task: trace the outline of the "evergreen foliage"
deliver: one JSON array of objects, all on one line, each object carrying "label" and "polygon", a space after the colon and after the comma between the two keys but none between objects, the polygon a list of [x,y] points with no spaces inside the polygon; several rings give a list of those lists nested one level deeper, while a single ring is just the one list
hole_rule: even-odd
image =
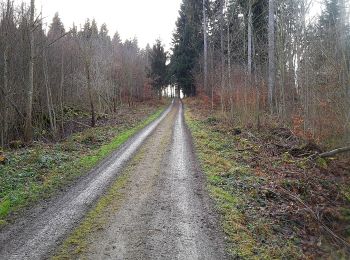
[{"label": "evergreen foliage", "polygon": [[195,75],[198,70],[198,57],[202,54],[203,50],[202,14],[202,6],[200,2],[195,0],[184,0],[181,6],[178,20],[176,24],[176,30],[173,36],[173,53],[170,66],[173,84],[177,85],[183,92],[185,96],[193,96],[196,94]]},{"label": "evergreen foliage", "polygon": [[167,84],[167,64],[166,66],[167,58],[167,54],[165,51],[161,41],[159,40],[158,39],[150,52],[150,69],[149,76],[152,81],[152,83],[151,83],[153,87],[157,92],[159,96],[161,99],[162,91]]}]

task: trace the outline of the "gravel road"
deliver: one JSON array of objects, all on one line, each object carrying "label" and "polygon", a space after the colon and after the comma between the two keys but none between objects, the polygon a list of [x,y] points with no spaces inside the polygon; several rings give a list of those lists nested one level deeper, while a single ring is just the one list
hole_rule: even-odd
[{"label": "gravel road", "polygon": [[198,167],[195,157],[190,136],[184,122],[182,102],[175,101],[159,118],[127,142],[100,165],[61,195],[44,204],[26,212],[25,216],[14,224],[1,231],[0,236],[0,259],[46,259],[54,252],[57,247],[82,219],[87,212],[123,171],[129,162],[138,152],[143,154],[137,162],[133,164],[130,179],[121,192],[125,195],[120,207],[112,214],[108,226],[97,233],[91,241],[91,246],[84,258],[93,259],[225,259],[223,234],[217,229],[218,225],[216,215],[212,209],[211,202],[205,189],[205,180]]},{"label": "gravel road", "polygon": [[124,200],[118,210],[111,214],[108,225],[104,229],[93,235],[89,252],[81,259],[179,259],[206,259],[210,260],[219,259],[226,259],[223,239],[223,234],[217,229],[218,225],[216,216],[211,207],[211,203],[205,188],[205,180],[197,165],[193,150],[191,138],[184,121],[182,103],[177,103],[169,114],[143,146],[140,152],[142,157],[136,163],[132,163],[132,174],[127,186],[122,191]]}]

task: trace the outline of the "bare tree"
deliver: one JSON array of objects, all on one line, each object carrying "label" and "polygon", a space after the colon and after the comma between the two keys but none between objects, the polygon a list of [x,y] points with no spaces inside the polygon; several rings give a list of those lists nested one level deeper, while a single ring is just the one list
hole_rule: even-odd
[{"label": "bare tree", "polygon": [[272,114],[274,110],[274,103],[275,81],[275,23],[274,4],[274,0],[269,0],[269,4],[268,33],[268,53],[269,59],[268,80],[268,91],[270,110]]},{"label": "bare tree", "polygon": [[35,24],[34,20],[35,10],[35,0],[31,0],[30,11],[30,21],[29,30],[28,35],[29,33],[30,49],[29,69],[28,84],[27,95],[26,116],[24,134],[25,141],[27,142],[31,142],[33,138],[32,116],[33,102],[34,80],[34,63],[35,55],[34,36]]},{"label": "bare tree", "polygon": [[203,26],[204,44],[204,88],[208,95],[209,92],[208,85],[208,51],[207,32],[207,26],[206,7],[206,0],[203,0]]},{"label": "bare tree", "polygon": [[221,0],[220,3],[220,45],[221,69],[221,101],[222,111],[224,114],[224,102],[225,82],[225,64],[224,45],[224,10],[225,0]]},{"label": "bare tree", "polygon": [[7,139],[8,125],[8,108],[9,76],[9,48],[10,48],[8,39],[9,37],[9,24],[12,17],[12,5],[9,0],[8,0],[5,12],[4,23],[4,51],[3,55],[4,63],[3,92],[5,93],[4,97],[3,112],[1,126],[2,124],[1,139],[1,146],[4,146],[5,140]]},{"label": "bare tree", "polygon": [[249,0],[248,3],[248,33],[247,37],[248,43],[248,51],[247,49],[248,57],[248,74],[249,80],[251,80],[252,66],[252,41],[253,37],[252,30],[252,22],[253,24],[252,17],[252,5],[251,0]]}]

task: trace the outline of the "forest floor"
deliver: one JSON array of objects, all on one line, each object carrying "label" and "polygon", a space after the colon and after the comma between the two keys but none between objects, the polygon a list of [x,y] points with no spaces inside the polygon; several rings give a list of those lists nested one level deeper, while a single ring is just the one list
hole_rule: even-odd
[{"label": "forest floor", "polygon": [[86,173],[117,148],[130,137],[160,115],[165,106],[165,103],[151,102],[140,103],[132,107],[120,106],[116,114],[99,116],[97,122],[97,127],[89,128],[89,114],[72,108],[66,108],[65,131],[65,138],[58,142],[53,142],[43,136],[29,146],[24,146],[19,142],[12,142],[11,147],[0,152],[0,229],[16,219],[24,209],[42,200],[47,199],[59,191],[64,190],[78,178]]},{"label": "forest floor", "polygon": [[221,222],[228,239],[230,256],[239,259],[350,259],[350,158],[331,158],[327,160],[309,156],[321,151],[319,147],[296,136],[287,128],[273,128],[265,126],[260,129],[241,128],[224,120],[217,111],[213,111],[199,99],[186,99],[186,120],[191,130],[200,162],[208,180],[208,188],[215,201],[221,216]]}]

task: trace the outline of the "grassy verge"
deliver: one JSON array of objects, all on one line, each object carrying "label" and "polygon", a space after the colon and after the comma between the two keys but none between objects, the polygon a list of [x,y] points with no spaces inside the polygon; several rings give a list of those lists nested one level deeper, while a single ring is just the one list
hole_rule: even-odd
[{"label": "grassy verge", "polygon": [[234,147],[236,142],[246,142],[246,140],[240,140],[240,137],[230,138],[226,135],[217,131],[213,131],[212,126],[213,117],[203,121],[198,119],[187,109],[186,112],[186,121],[191,129],[195,144],[202,167],[207,176],[208,182],[208,187],[211,194],[216,201],[218,209],[222,216],[223,228],[229,239],[229,253],[234,257],[246,259],[298,259],[302,255],[294,239],[287,241],[280,237],[274,231],[276,223],[271,223],[269,219],[263,217],[262,214],[258,216],[259,209],[263,210],[263,205],[259,205],[258,192],[259,186],[263,184],[265,180],[254,175],[251,169],[248,165],[236,162],[233,158]]},{"label": "grassy verge", "polygon": [[323,159],[310,159],[309,155],[320,149],[315,144],[297,137],[289,129],[266,126],[258,130],[251,128],[240,128],[224,119],[219,112],[208,109],[195,99],[186,100],[186,120],[191,130],[202,167],[207,176],[210,193],[217,203],[218,209],[222,216],[222,224],[229,241],[229,252],[234,258],[241,259],[349,259],[350,251],[350,202],[349,198],[350,168],[349,160],[339,158]]},{"label": "grassy verge", "polygon": [[0,165],[0,227],[6,225],[10,220],[12,215],[21,209],[30,205],[40,200],[48,198],[58,190],[63,188],[79,177],[85,174],[132,136],[157,118],[162,112],[164,108],[154,108],[139,112],[136,114],[132,113],[133,118],[118,125],[93,128],[73,135],[63,142],[55,144],[48,144],[38,143],[29,148],[9,151],[6,151],[7,161],[6,165]]}]

